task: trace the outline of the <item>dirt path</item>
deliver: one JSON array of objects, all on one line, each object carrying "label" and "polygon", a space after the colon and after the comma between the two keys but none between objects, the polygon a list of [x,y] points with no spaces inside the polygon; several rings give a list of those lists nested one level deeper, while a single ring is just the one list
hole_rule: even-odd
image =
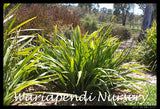
[{"label": "dirt path", "polygon": [[[146,81],[150,84],[152,84],[152,85],[157,83],[157,76],[147,72],[143,70],[143,71],[140,72],[146,76],[143,76],[136,73],[129,74],[129,76],[137,78],[142,78],[145,79],[143,78],[149,79]],[[130,45],[132,44],[131,48],[132,47],[133,48],[135,48],[136,42],[136,40],[135,42],[132,38],[128,40],[127,40],[123,43],[121,44],[118,50],[118,51],[124,49],[126,47],[130,47]],[[146,82],[140,82],[142,81],[138,82],[138,84],[146,84]]]},{"label": "dirt path", "polygon": [[133,42],[133,45],[136,43],[132,38],[131,39],[124,41],[125,42],[121,44],[119,48],[120,49],[124,49],[126,47],[130,47]]}]

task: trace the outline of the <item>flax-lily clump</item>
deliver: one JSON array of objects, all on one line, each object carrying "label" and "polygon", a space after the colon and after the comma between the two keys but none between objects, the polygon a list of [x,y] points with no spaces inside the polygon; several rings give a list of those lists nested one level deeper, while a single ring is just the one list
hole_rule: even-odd
[{"label": "flax-lily clump", "polygon": [[130,51],[129,49],[125,49],[117,53],[116,51],[119,47],[121,43],[118,38],[114,37],[110,35],[111,29],[110,27],[104,34],[100,34],[100,32],[103,27],[89,35],[87,33],[82,37],[80,28],[79,26],[73,31],[73,35],[71,40],[67,39],[63,34],[58,36],[56,26],[55,29],[54,40],[53,44],[47,40],[44,40],[43,43],[44,43],[43,50],[40,54],[41,54],[42,58],[40,59],[42,63],[46,63],[40,67],[48,70],[51,74],[55,74],[59,78],[54,84],[60,91],[68,93],[76,94],[81,95],[84,91],[93,92],[96,96],[98,93],[98,91],[107,92],[110,96],[116,88],[127,89],[139,93],[144,93],[134,86],[139,84],[136,84],[135,81],[140,80],[145,80],[145,79],[130,77],[126,74],[135,73],[142,75],[139,71],[145,68],[140,65],[133,62],[125,63],[124,62],[128,55]]}]

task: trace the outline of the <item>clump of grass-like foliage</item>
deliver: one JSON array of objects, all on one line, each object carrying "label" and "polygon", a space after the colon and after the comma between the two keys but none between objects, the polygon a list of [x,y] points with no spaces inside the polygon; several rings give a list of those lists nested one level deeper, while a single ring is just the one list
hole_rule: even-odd
[{"label": "clump of grass-like foliage", "polygon": [[[17,4],[14,8],[10,10],[8,14],[3,16],[4,19],[3,24],[3,70],[3,105],[9,105],[13,103],[14,101],[14,94],[19,92],[25,88],[31,85],[34,85],[44,83],[51,81],[54,81],[51,79],[47,79],[49,78],[44,76],[46,75],[39,75],[38,77],[31,79],[30,80],[29,75],[33,70],[37,69],[38,64],[37,61],[42,57],[37,57],[36,52],[37,54],[38,50],[42,47],[42,43],[40,46],[27,46],[33,39],[33,38],[37,36],[33,35],[22,35],[20,36],[19,34],[21,30],[20,27],[32,20],[36,18],[37,17],[34,17],[30,19],[25,21],[18,25],[14,27],[13,26],[14,23],[17,15],[16,14],[17,10],[21,4]],[[3,14],[5,13],[5,9],[10,5],[9,3],[5,3],[3,7]],[[43,81],[42,79],[43,77]]]},{"label": "clump of grass-like foliage", "polygon": [[53,84],[60,90],[58,91],[74,94],[72,93],[80,95],[84,91],[93,92],[96,96],[98,93],[98,91],[104,92],[108,92],[109,95],[111,95],[113,90],[117,88],[123,89],[127,89],[139,93],[144,93],[133,85],[137,85],[134,81],[141,80],[145,80],[138,78],[130,77],[126,74],[135,73],[141,74],[140,72],[144,67],[138,64],[132,62],[124,63],[124,61],[128,55],[130,49],[125,49],[121,52],[117,53],[116,51],[119,47],[121,43],[118,38],[110,36],[111,26],[103,35],[99,33],[103,27],[89,35],[87,33],[82,37],[80,28],[78,27],[73,31],[73,35],[70,40],[62,34],[61,36],[57,34],[57,30],[55,26],[54,42],[53,44],[46,40],[43,40],[44,46],[42,47],[43,51],[41,52],[42,58],[40,59],[42,63],[45,63],[40,67],[48,70],[51,74],[55,74],[59,79]]}]

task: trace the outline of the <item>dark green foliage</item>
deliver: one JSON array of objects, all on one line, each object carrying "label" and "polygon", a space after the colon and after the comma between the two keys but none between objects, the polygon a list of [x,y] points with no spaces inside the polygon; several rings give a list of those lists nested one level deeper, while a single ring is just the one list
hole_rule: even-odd
[{"label": "dark green foliage", "polygon": [[130,39],[131,38],[131,34],[130,29],[124,26],[118,25],[113,25],[112,30],[112,32],[113,36],[117,36],[121,39],[119,40],[123,40]]}]

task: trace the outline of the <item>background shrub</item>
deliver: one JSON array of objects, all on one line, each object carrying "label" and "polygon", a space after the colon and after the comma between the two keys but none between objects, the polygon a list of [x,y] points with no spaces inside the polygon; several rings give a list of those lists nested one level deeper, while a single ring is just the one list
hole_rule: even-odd
[{"label": "background shrub", "polygon": [[[124,26],[113,24],[112,25],[112,30],[111,34],[114,36],[118,36],[117,37],[121,39],[119,40],[126,40],[131,38],[131,33],[130,29]],[[111,24],[108,24],[105,26],[104,27],[101,32],[101,33],[105,33],[106,32],[108,28]]]},{"label": "background shrub", "polygon": [[120,38],[120,40],[124,40],[129,39],[131,38],[131,34],[130,29],[124,26],[118,25],[113,25],[112,30],[113,37],[114,36],[116,36]]},{"label": "background shrub", "polygon": [[90,33],[91,33],[96,30],[98,29],[97,24],[98,23],[95,18],[94,18],[88,14],[82,19],[82,27]]}]

